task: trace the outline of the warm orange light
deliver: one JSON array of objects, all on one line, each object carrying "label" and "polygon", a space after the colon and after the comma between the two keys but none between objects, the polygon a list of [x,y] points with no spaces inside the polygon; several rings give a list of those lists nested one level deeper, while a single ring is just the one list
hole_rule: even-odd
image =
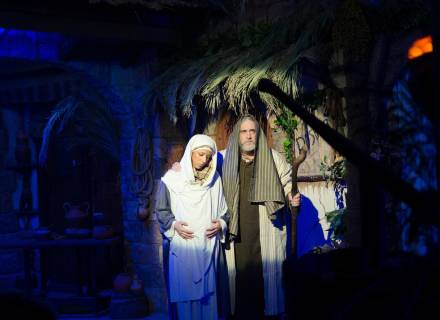
[{"label": "warm orange light", "polygon": [[414,41],[411,47],[408,51],[408,57],[409,59],[413,59],[418,57],[422,55],[433,51],[432,37],[431,36],[427,36]]},{"label": "warm orange light", "polygon": [[411,47],[408,52],[408,57],[409,59],[413,59],[420,56],[424,53],[422,49],[418,47]]},{"label": "warm orange light", "polygon": [[422,48],[424,52],[432,52],[433,50],[433,44],[431,43],[427,43],[423,45]]}]

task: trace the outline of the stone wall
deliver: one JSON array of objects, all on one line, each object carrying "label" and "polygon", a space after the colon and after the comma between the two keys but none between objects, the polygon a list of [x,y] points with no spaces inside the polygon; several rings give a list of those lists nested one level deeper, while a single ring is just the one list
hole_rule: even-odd
[{"label": "stone wall", "polygon": [[[56,34],[40,32],[25,32],[17,31],[11,34],[14,38],[9,39],[7,34],[2,40],[4,50],[0,50],[0,58],[6,58],[23,59],[24,63],[28,64],[32,63],[50,65],[60,68],[80,79],[92,89],[104,96],[109,107],[111,113],[117,121],[120,131],[120,187],[122,198],[121,204],[123,221],[122,227],[125,246],[125,261],[128,271],[137,273],[144,282],[145,293],[150,302],[151,310],[166,311],[166,292],[163,278],[162,259],[162,240],[154,215],[150,214],[149,220],[141,221],[137,218],[138,199],[130,192],[131,168],[131,160],[136,129],[140,126],[145,126],[149,125],[142,116],[143,112],[142,95],[146,90],[151,76],[151,71],[156,65],[156,54],[154,50],[145,51],[144,55],[137,64],[127,67],[123,67],[117,63],[76,61],[64,62],[62,56],[62,48],[66,41],[66,37]],[[13,172],[5,170],[2,164],[0,171],[0,238],[5,238],[19,230],[19,225],[12,208],[12,195],[16,187],[16,179]],[[0,288],[15,288],[15,274],[22,275],[22,257],[19,251],[9,250],[0,252]],[[16,135],[7,133],[3,125],[0,125],[0,159],[3,164],[8,154],[7,150]],[[16,48],[27,47],[24,51]],[[150,202],[150,211],[153,206]]]},{"label": "stone wall", "polygon": [[[109,91],[116,97],[111,111],[113,116],[117,119],[120,126],[120,173],[121,187],[124,243],[126,267],[127,271],[138,275],[143,282],[146,296],[149,300],[151,312],[167,312],[167,300],[162,263],[162,239],[156,219],[153,213],[154,204],[153,195],[148,203],[149,217],[145,220],[140,220],[137,215],[139,200],[131,191],[130,187],[132,176],[132,155],[138,127],[147,127],[147,131],[151,131],[151,125],[154,119],[146,119],[139,116],[143,111],[144,107],[140,98],[145,91],[151,78],[150,71],[154,62],[154,54],[150,53],[147,61],[129,68],[123,68],[117,65],[85,65],[81,63],[75,63],[75,67],[89,71],[94,78],[101,80],[101,91]],[[169,140],[165,133],[171,130],[161,130],[158,136],[151,132],[152,137],[153,165],[150,169],[155,180],[163,171],[164,160],[162,156]],[[160,145],[156,150],[156,143]]]},{"label": "stone wall", "polygon": [[[0,200],[0,241],[8,239],[14,236],[20,230],[18,218],[13,210],[12,196],[17,186],[17,180],[14,172],[6,169],[7,158],[9,154],[10,144],[8,132],[4,122],[8,120],[4,113],[0,111]],[[16,249],[0,250],[0,291],[16,288],[23,278],[23,256],[21,251]]]}]

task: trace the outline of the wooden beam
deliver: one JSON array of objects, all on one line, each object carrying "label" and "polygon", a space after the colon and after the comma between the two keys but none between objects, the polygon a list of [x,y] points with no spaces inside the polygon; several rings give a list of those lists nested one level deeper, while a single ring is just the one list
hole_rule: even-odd
[{"label": "wooden beam", "polygon": [[436,212],[429,210],[425,208],[435,208],[436,204],[436,192],[432,191],[419,191],[415,189],[410,184],[394,174],[392,169],[388,167],[383,163],[374,159],[353,142],[335,130],[324,123],[299,105],[293,98],[288,95],[269,79],[261,79],[257,87],[259,91],[267,93],[276,98],[318,133],[326,142],[359,168],[361,172],[378,184],[383,186],[392,194],[412,207],[416,213],[411,217],[419,222],[440,224],[440,215]]}]

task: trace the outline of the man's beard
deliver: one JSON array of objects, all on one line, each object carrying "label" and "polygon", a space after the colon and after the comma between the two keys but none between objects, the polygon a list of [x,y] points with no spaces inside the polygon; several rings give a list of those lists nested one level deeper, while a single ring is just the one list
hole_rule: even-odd
[{"label": "man's beard", "polygon": [[248,152],[254,151],[256,146],[256,144],[254,143],[250,144],[240,144],[240,147],[241,151]]}]

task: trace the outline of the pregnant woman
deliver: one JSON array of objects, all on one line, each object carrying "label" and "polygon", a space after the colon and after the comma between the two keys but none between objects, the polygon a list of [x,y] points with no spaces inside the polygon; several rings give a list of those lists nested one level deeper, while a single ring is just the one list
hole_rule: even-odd
[{"label": "pregnant woman", "polygon": [[169,242],[169,247],[168,260],[168,273],[169,301],[177,306],[177,315],[179,320],[188,319],[218,319],[216,273],[217,265],[220,249],[220,241],[226,232],[227,208],[223,193],[222,185],[220,177],[216,170],[217,160],[217,149],[214,141],[206,135],[195,135],[190,139],[180,162],[181,170],[177,171],[170,170],[162,177],[158,193],[156,207],[156,213],[162,233]]}]

